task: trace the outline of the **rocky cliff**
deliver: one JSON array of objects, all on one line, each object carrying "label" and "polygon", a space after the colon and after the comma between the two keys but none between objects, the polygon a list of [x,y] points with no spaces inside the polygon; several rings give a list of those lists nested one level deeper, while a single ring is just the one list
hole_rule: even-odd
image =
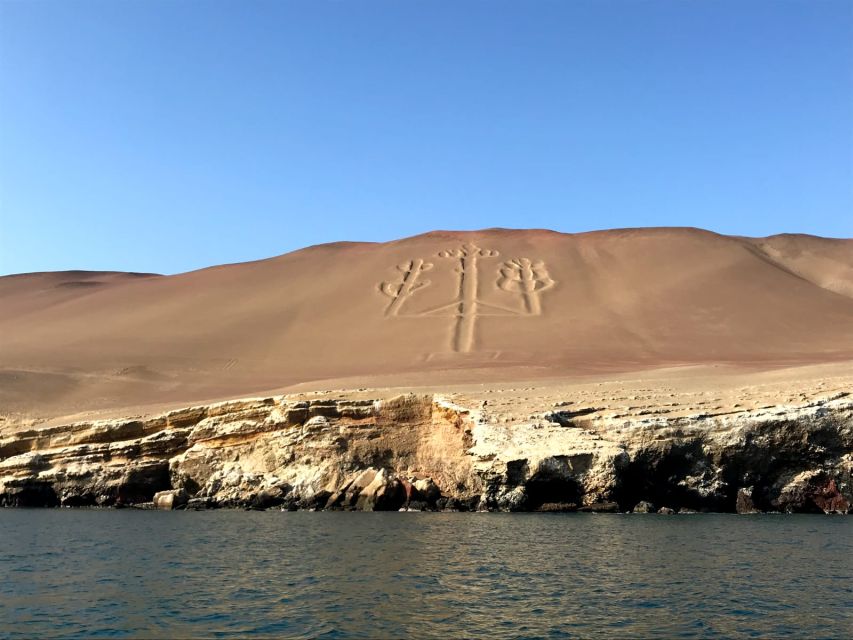
[{"label": "rocky cliff", "polygon": [[79,422],[7,433],[0,440],[0,504],[7,506],[153,506],[164,508],[248,507],[293,509],[571,511],[763,511],[849,513],[853,502],[853,397],[844,391],[791,403],[745,408],[738,406],[693,412],[608,411],[576,401],[551,402],[521,419],[501,414],[488,399],[418,393],[372,399],[364,394],[281,396],[230,401],[128,419]]}]

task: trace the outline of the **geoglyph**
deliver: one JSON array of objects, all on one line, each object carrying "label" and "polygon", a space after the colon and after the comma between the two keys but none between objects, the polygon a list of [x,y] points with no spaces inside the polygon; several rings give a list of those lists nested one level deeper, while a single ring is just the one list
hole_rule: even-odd
[{"label": "geoglyph", "polygon": [[439,251],[436,257],[456,262],[451,272],[457,274],[454,300],[423,310],[406,312],[403,307],[420,290],[433,284],[431,280],[420,278],[424,272],[432,270],[435,265],[420,258],[410,260],[397,266],[400,276],[396,281],[384,281],[379,284],[379,290],[391,299],[385,311],[386,317],[424,317],[429,316],[454,318],[451,333],[451,346],[454,352],[469,352],[475,349],[477,320],[483,316],[538,316],[542,314],[541,293],[557,284],[548,274],[544,261],[527,258],[512,258],[498,265],[494,273],[493,288],[519,297],[523,301],[520,309],[483,300],[480,291],[480,273],[483,268],[480,261],[499,257],[499,252],[491,249],[483,249],[468,241],[457,248]]}]

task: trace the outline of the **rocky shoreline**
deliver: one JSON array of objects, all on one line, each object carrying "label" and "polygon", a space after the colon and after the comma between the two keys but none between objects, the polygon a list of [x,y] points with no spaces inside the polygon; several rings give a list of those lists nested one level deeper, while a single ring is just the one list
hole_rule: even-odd
[{"label": "rocky shoreline", "polygon": [[223,402],[127,419],[80,422],[7,433],[0,439],[0,505],[8,507],[121,507],[175,509],[239,508],[296,510],[622,512],[853,513],[853,397],[844,391],[792,404],[687,415],[600,415],[596,408],[562,401],[522,420],[498,418],[485,400],[475,405],[438,394],[407,394],[386,398],[276,396]]}]

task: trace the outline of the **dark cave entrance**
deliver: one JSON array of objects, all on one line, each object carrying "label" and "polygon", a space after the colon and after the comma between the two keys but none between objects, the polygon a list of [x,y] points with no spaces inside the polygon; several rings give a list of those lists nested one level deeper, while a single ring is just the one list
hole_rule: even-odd
[{"label": "dark cave entrance", "polygon": [[527,498],[527,509],[532,511],[543,510],[553,511],[564,510],[575,510],[580,503],[581,493],[580,488],[577,482],[570,478],[562,477],[534,475],[525,485],[525,491]]}]

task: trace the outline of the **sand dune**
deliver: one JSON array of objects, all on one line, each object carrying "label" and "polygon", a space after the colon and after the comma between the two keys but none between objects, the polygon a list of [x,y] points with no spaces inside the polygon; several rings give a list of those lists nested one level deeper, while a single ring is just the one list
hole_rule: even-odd
[{"label": "sand dune", "polygon": [[628,371],[678,365],[719,363],[760,368],[853,360],[853,241],[789,235],[757,239],[724,236],[696,229],[662,228],[563,234],[540,230],[516,231],[436,232],[388,243],[338,243],[312,247],[267,260],[215,267],[172,276],[78,272],[26,274],[0,277],[0,414],[66,415],[83,410],[236,396],[296,385],[307,388],[346,378],[354,387],[403,380],[431,384],[574,376],[606,371]]}]

